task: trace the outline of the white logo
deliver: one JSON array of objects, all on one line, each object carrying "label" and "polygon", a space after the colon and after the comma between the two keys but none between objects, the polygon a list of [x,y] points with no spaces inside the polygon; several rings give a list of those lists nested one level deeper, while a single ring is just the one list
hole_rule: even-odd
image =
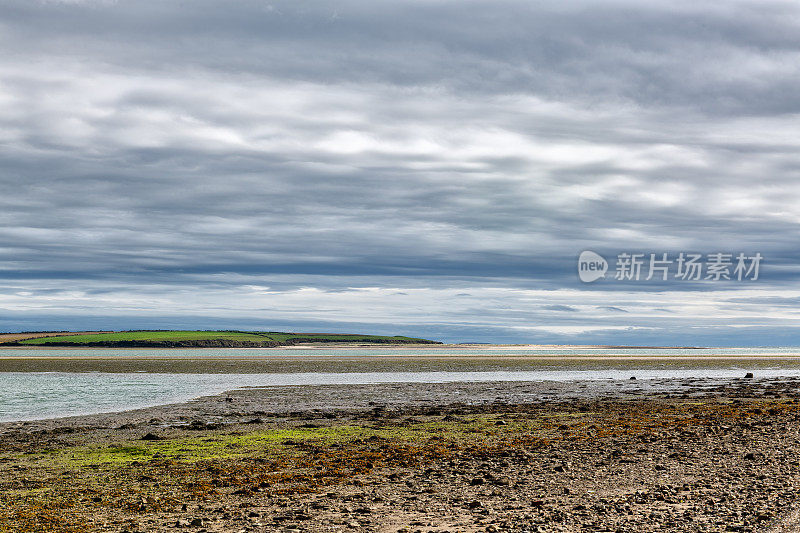
[{"label": "white logo", "polygon": [[579,257],[578,264],[578,274],[581,281],[587,283],[592,282],[604,277],[608,269],[608,263],[602,256],[592,251],[582,251]]},{"label": "white logo", "polygon": [[[758,281],[760,274],[760,268],[764,258],[761,253],[757,252],[751,255],[744,253],[719,252],[706,254],[688,252],[672,253],[668,252],[656,253],[632,252],[617,253],[616,264],[612,268],[611,279],[617,281],[664,281],[673,280],[698,282],[715,281]],[[604,277],[609,268],[607,261],[597,253],[588,250],[581,253],[578,260],[578,273],[581,282],[590,283]]]}]

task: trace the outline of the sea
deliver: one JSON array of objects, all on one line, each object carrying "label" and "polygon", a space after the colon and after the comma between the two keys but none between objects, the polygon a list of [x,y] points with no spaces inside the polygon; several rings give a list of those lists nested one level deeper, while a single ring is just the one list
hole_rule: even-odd
[{"label": "sea", "polygon": [[751,348],[639,348],[464,345],[436,347],[339,347],[242,349],[0,349],[0,422],[33,420],[120,411],[181,402],[245,387],[284,386],[348,385],[390,383],[427,383],[512,381],[521,382],[583,382],[636,380],[674,380],[699,379],[722,383],[743,378],[750,371],[755,379],[800,378],[800,347]]}]

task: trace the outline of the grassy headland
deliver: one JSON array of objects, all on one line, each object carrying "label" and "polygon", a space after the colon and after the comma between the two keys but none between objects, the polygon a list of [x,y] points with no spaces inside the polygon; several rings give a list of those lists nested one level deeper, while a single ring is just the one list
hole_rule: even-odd
[{"label": "grassy headland", "polygon": [[151,331],[89,332],[83,334],[65,334],[53,336],[44,336],[40,333],[32,338],[14,338],[0,343],[0,345],[29,346],[119,347],[156,347],[160,348],[211,347],[274,347],[313,343],[355,343],[378,344],[441,344],[435,341],[410,337],[348,334],[300,333],[272,332],[223,331],[194,331],[161,330]]}]

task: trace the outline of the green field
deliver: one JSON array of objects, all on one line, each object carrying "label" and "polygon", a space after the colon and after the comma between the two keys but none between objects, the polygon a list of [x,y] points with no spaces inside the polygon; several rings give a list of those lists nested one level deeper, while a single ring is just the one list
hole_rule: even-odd
[{"label": "green field", "polygon": [[148,345],[169,347],[214,346],[254,346],[259,345],[268,346],[289,345],[318,342],[323,343],[432,343],[433,341],[408,337],[346,334],[264,332],[226,331],[121,331],[121,332],[45,337],[28,339],[6,344],[25,345],[43,345],[64,346],[75,345],[98,346],[143,346]]},{"label": "green field", "polygon": [[66,342],[80,344],[99,342],[134,341],[172,341],[217,339],[246,340],[260,342],[264,341],[266,337],[253,333],[212,331],[132,331],[130,332],[122,332],[52,337],[45,337],[20,341],[24,344],[49,344]]}]

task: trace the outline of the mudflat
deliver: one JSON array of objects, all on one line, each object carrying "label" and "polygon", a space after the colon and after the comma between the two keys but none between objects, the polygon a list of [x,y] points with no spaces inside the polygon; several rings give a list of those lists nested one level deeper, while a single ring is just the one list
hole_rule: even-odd
[{"label": "mudflat", "polygon": [[379,349],[371,349],[362,354],[349,354],[341,347],[320,349],[319,354],[312,349],[304,348],[304,355],[285,354],[293,350],[282,348],[278,353],[270,349],[211,349],[193,348],[188,356],[189,350],[154,350],[114,349],[112,356],[106,348],[82,348],[77,356],[74,348],[4,347],[0,353],[0,372],[87,372],[208,373],[226,374],[245,373],[348,372],[464,371],[579,370],[630,370],[633,376],[639,370],[672,369],[744,368],[755,371],[776,367],[800,369],[800,356],[765,352],[746,356],[715,353],[679,355],[635,355],[617,352],[575,355],[544,355],[512,352],[499,354],[467,353],[440,353],[438,348],[428,348],[418,353],[406,347],[402,353],[394,346],[391,353]]},{"label": "mudflat", "polygon": [[797,380],[735,380],[710,386],[693,379],[660,387],[519,383],[514,382],[246,388],[181,404],[118,413],[0,425],[0,531],[207,531],[407,531],[796,531],[800,459],[800,403]]}]

